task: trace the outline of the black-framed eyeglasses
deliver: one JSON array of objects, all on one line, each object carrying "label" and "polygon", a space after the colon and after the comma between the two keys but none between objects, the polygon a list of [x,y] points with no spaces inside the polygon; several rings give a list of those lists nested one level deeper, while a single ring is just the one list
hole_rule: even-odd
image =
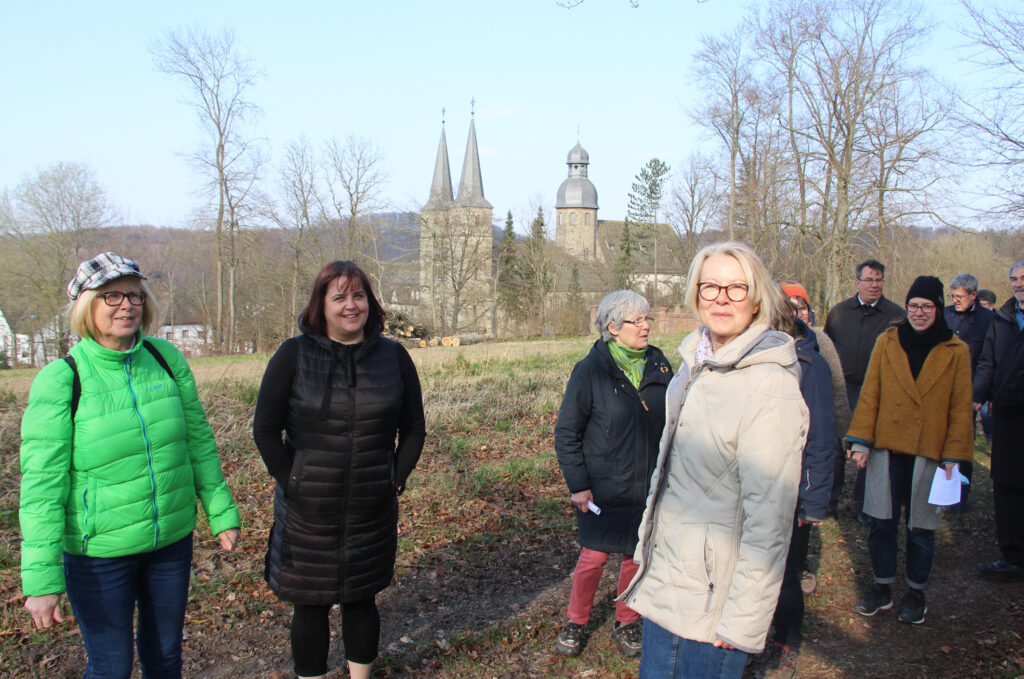
[{"label": "black-framed eyeglasses", "polygon": [[121,305],[126,296],[131,306],[142,306],[146,300],[146,292],[134,291],[126,293],[118,291],[111,291],[113,292],[98,293],[99,297],[103,298],[106,305],[114,307]]},{"label": "black-framed eyeglasses", "polygon": [[907,307],[908,312],[917,313],[930,313],[936,309],[936,306],[933,304],[925,304],[921,305],[917,304],[908,304]]},{"label": "black-framed eyeglasses", "polygon": [[707,301],[714,301],[718,299],[721,290],[725,290],[727,298],[733,302],[741,302],[747,298],[749,288],[747,284],[741,283],[735,283],[724,286],[708,282],[698,284],[698,292],[701,298]]},{"label": "black-framed eyeglasses", "polygon": [[856,280],[870,284],[881,283],[885,281],[884,277],[880,278],[859,278]]},{"label": "black-framed eyeglasses", "polygon": [[642,327],[645,324],[649,326],[653,325],[654,317],[652,316],[647,316],[635,320],[627,319],[623,321],[623,324],[631,324],[638,328]]}]

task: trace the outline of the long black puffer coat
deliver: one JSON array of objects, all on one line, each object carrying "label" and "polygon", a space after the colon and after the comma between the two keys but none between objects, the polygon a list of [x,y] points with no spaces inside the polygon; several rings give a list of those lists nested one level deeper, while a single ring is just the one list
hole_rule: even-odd
[{"label": "long black puffer coat", "polygon": [[[374,332],[359,345],[343,345],[307,332],[286,341],[271,360],[261,388],[254,423],[254,436],[270,472],[279,480],[275,493],[274,521],[269,540],[265,576],[270,588],[283,600],[310,606],[365,600],[387,587],[392,578],[397,544],[397,495],[420,455],[425,434],[421,394],[415,368],[403,346]],[[282,461],[282,448],[290,463]]]},{"label": "long black puffer coat", "polygon": [[645,372],[637,390],[615,363],[606,342],[602,339],[596,342],[586,357],[575,365],[568,382],[555,427],[555,451],[570,494],[590,489],[602,514],[577,512],[580,545],[589,549],[609,553],[632,553],[638,541],[638,531],[658,453],[658,446],[665,420],[665,391],[674,373],[664,354],[656,347],[647,347]]},{"label": "long black puffer coat", "polygon": [[991,463],[991,478],[998,483],[1024,490],[1024,456],[1019,454],[1021,443],[1024,438],[1024,334],[1016,320],[1016,298],[1011,296],[997,311],[985,339],[973,383],[973,401],[979,403],[990,401],[994,420]]}]

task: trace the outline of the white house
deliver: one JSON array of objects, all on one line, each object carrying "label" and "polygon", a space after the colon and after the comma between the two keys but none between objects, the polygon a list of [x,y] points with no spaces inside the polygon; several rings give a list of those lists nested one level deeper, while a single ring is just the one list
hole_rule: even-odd
[{"label": "white house", "polygon": [[208,338],[211,333],[210,329],[200,324],[186,324],[184,325],[165,325],[158,328],[154,334],[155,337],[164,338],[171,342],[187,357],[194,357],[202,354],[207,345]]}]

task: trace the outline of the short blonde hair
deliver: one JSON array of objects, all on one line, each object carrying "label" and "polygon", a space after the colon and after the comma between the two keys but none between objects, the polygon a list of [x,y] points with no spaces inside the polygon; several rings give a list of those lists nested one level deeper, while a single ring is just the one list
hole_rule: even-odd
[{"label": "short blonde hair", "polygon": [[728,241],[707,246],[700,250],[692,261],[688,274],[684,301],[688,308],[699,317],[699,301],[697,288],[702,267],[709,258],[720,255],[729,255],[738,261],[744,273],[745,281],[748,287],[748,298],[758,306],[751,323],[756,324],[770,324],[774,310],[773,289],[776,285],[767,268],[753,250],[745,244],[737,241]]},{"label": "short blonde hair", "polygon": [[[98,289],[82,290],[78,297],[67,306],[65,311],[70,329],[81,337],[87,337],[95,339],[96,330],[93,317],[93,306],[96,302],[99,294]],[[160,314],[160,306],[145,282],[133,276],[124,276],[123,278],[131,278],[138,281],[141,289],[147,296],[143,307],[140,328],[143,335],[148,335],[154,330]]]}]

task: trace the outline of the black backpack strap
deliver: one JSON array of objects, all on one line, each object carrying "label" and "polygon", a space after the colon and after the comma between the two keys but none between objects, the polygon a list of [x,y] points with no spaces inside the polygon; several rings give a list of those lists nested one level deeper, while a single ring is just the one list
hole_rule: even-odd
[{"label": "black backpack strap", "polygon": [[81,395],[81,383],[77,368],[76,359],[69,354],[62,358],[69,366],[72,371],[73,376],[72,387],[72,393],[70,403],[71,420],[74,421]]},{"label": "black backpack strap", "polygon": [[176,379],[169,365],[165,359],[152,343],[146,340],[143,340],[143,347],[150,352],[166,373],[170,376],[172,380]]}]

